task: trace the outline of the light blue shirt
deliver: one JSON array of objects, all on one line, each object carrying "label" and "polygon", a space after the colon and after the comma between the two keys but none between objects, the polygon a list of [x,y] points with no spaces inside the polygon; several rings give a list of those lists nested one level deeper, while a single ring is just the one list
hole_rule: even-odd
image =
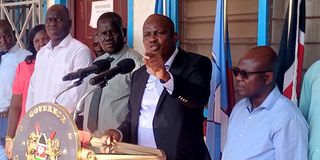
[{"label": "light blue shirt", "polygon": [[252,110],[252,106],[249,98],[243,99],[235,105],[229,120],[227,139],[222,158],[224,160],[301,160],[307,160],[308,132],[308,126],[300,111],[295,104],[281,94],[276,86],[260,106]]},{"label": "light blue shirt", "polygon": [[310,127],[309,138],[309,160],[320,160],[320,105],[320,61],[318,61],[315,63],[309,68],[304,77],[302,90],[301,91],[300,104],[299,108],[300,108]]},{"label": "light blue shirt", "polygon": [[26,50],[21,48],[16,44],[16,45],[11,48],[7,53],[2,56],[2,59],[0,65],[0,112],[6,111],[9,107],[12,94],[12,86],[17,66],[21,62],[25,59],[27,55],[31,55],[31,53]]}]

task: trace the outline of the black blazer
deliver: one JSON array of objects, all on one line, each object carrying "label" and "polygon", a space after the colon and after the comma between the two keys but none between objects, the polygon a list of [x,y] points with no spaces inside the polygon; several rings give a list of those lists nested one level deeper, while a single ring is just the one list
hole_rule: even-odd
[{"label": "black blazer", "polygon": [[[164,89],[159,99],[153,121],[153,130],[157,148],[164,150],[168,160],[178,159],[189,160],[197,160],[210,159],[210,157],[203,138],[203,109],[208,100],[210,93],[210,83],[212,67],[211,61],[206,57],[192,53],[188,53],[180,49],[179,50],[175,58],[169,71],[173,75],[174,83],[174,89],[172,95],[171,95]],[[126,117],[126,120],[122,123],[118,129],[123,132],[123,141],[135,144],[137,143],[138,125],[142,98],[149,75],[146,71],[146,66],[142,66],[141,68],[134,72],[132,79],[131,93],[129,99],[129,112]]]}]

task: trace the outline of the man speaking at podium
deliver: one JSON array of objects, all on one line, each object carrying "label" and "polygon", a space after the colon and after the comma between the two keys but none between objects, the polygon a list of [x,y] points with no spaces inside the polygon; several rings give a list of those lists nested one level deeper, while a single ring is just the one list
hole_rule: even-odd
[{"label": "man speaking at podium", "polygon": [[145,49],[144,66],[134,72],[132,79],[131,92],[129,99],[129,112],[126,117],[126,119],[117,130],[111,129],[106,131],[106,135],[111,137],[112,140],[122,140],[125,142],[162,149],[169,160],[176,159],[185,159],[198,160],[211,159],[203,139],[203,107],[207,103],[210,92],[211,62],[208,58],[195,54],[186,52],[181,49],[176,48],[177,35],[174,31],[174,24],[168,17],[161,15],[153,14],[147,18],[143,26],[143,41]]}]

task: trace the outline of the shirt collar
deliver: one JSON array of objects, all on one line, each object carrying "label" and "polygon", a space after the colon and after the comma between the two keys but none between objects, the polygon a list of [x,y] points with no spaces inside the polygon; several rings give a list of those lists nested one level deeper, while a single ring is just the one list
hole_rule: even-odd
[{"label": "shirt collar", "polygon": [[[273,107],[275,103],[281,95],[281,94],[277,86],[276,85],[272,91],[271,91],[267,97],[260,106],[259,105],[256,109],[260,108],[263,109],[269,110]],[[252,106],[249,98],[246,98],[245,101],[246,105],[247,103],[247,108],[249,112],[250,112],[254,111],[252,110]]]},{"label": "shirt collar", "polygon": [[114,59],[114,61],[116,61],[121,57],[128,51],[129,47],[125,44],[121,50],[119,52],[111,54],[111,55],[108,53],[107,52],[95,59],[95,61],[102,59],[104,59],[108,57],[113,57]]},{"label": "shirt collar", "polygon": [[[55,47],[59,47],[59,46],[63,48],[67,47],[67,46],[70,42],[72,39],[72,37],[70,33]],[[53,49],[52,45],[52,41],[50,40],[48,44],[46,46],[47,48],[52,49]]]},{"label": "shirt collar", "polygon": [[169,69],[170,69],[171,66],[178,52],[178,48],[176,48],[174,52],[170,57],[165,64],[166,68]]},{"label": "shirt collar", "polygon": [[7,52],[10,53],[15,53],[19,48],[18,44],[17,43]]}]

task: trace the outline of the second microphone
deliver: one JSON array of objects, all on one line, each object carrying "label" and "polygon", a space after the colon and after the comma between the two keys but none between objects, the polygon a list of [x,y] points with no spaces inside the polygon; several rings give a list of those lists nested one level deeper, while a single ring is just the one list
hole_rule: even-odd
[{"label": "second microphone", "polygon": [[125,74],[130,72],[135,68],[135,64],[134,60],[130,59],[131,58],[127,58],[125,59],[124,59],[119,62],[118,62],[116,66],[90,79],[89,83],[92,85],[95,85],[109,80],[115,76],[116,75],[122,73],[120,74]]}]

